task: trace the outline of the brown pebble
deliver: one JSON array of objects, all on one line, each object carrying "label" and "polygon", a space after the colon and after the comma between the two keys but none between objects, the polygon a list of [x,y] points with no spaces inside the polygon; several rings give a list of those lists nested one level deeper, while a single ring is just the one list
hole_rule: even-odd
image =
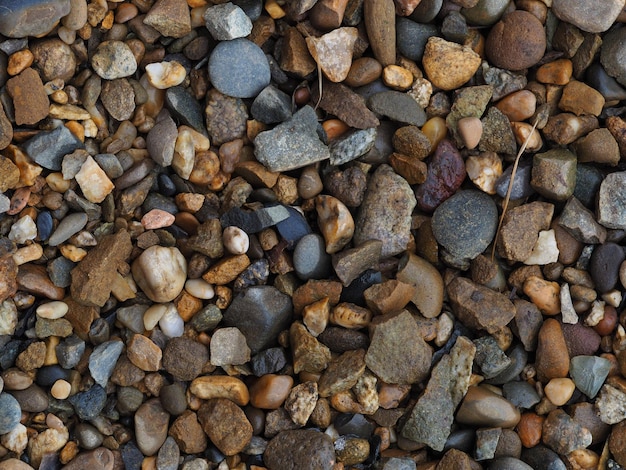
[{"label": "brown pebble", "polygon": [[528,90],[521,90],[508,95],[497,102],[495,106],[504,114],[508,117],[511,122],[523,121],[533,116],[536,109],[537,99],[535,94]]},{"label": "brown pebble", "polygon": [[198,411],[198,418],[204,430],[213,444],[224,454],[228,456],[234,455],[240,452],[247,446],[251,439],[253,431],[252,426],[246,417],[242,409],[230,400],[219,398],[209,400],[202,405]]},{"label": "brown pebble", "polygon": [[15,111],[15,119],[17,125],[31,125],[35,124],[46,117],[49,111],[49,100],[47,95],[44,90],[43,83],[38,73],[33,68],[28,68],[17,76],[8,80],[6,85],[8,93],[12,97]]},{"label": "brown pebble", "polygon": [[567,84],[563,90],[563,93],[558,105],[560,109],[566,112],[572,112],[578,116],[588,114],[588,115],[599,116],[605,104],[605,99],[598,91],[586,84],[577,80],[573,80]]},{"label": "brown pebble", "polygon": [[365,26],[369,40],[374,56],[380,63],[384,67],[395,63],[396,57],[396,40],[395,11],[394,4],[385,0],[365,0],[363,4],[364,20]]},{"label": "brown pebble", "polygon": [[206,281],[211,284],[223,285],[233,281],[240,274],[250,265],[250,260],[246,254],[242,254],[240,255],[236,255],[222,259],[213,265],[202,277]]},{"label": "brown pebble", "polygon": [[532,448],[541,442],[542,430],[544,418],[532,412],[528,412],[521,415],[520,421],[517,425],[516,429],[523,446],[527,448]]},{"label": "brown pebble", "polygon": [[250,388],[250,402],[254,407],[262,409],[278,409],[283,403],[289,394],[293,385],[293,377],[286,375],[266,374],[259,378]]},{"label": "brown pebble", "polygon": [[376,59],[369,57],[362,57],[353,61],[350,69],[344,83],[351,87],[357,87],[366,85],[374,81],[380,77],[383,69],[380,63]]},{"label": "brown pebble", "polygon": [[566,377],[569,371],[569,354],[561,326],[557,320],[548,317],[544,322],[539,332],[535,366],[537,371],[537,377],[541,382],[546,382],[553,378],[559,378]]},{"label": "brown pebble", "polygon": [[38,295],[54,300],[63,300],[65,296],[65,289],[54,285],[50,279],[46,270],[45,266],[30,264],[24,264],[18,268],[17,282],[20,289],[33,294]]}]

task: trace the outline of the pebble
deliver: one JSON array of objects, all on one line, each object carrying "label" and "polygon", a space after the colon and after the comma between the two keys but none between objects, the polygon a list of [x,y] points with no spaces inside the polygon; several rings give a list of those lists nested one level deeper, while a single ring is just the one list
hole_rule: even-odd
[{"label": "pebble", "polygon": [[579,355],[571,358],[569,373],[575,383],[577,388],[591,398],[595,397],[604,383],[610,371],[610,362],[606,359],[600,357]]},{"label": "pebble", "polygon": [[61,164],[64,156],[71,153],[75,150],[84,146],[65,126],[60,126],[51,131],[40,132],[33,137],[26,141],[23,145],[25,152],[38,164],[45,168],[55,171],[61,170]]},{"label": "pebble", "polygon": [[563,210],[559,219],[559,225],[578,241],[584,243],[594,243],[592,244],[603,243],[606,239],[606,229],[601,225],[596,222],[594,214],[590,210],[583,206],[581,202],[575,197],[570,197]]},{"label": "pebble", "polygon": [[216,366],[233,365],[237,365],[244,364],[250,360],[250,350],[246,343],[246,339],[237,328],[231,327],[229,328],[223,328],[219,329],[214,332],[210,346],[211,356],[211,363]]},{"label": "pebble", "polygon": [[[346,86],[329,82],[324,85],[322,96],[319,96],[319,91],[314,88],[311,91],[311,97],[314,102],[319,102],[319,107],[338,118],[347,125],[359,129],[367,129],[377,127],[380,123],[377,117],[366,105],[365,99]],[[414,110],[415,106],[412,102],[410,106],[407,99],[402,98],[403,102],[409,106]]]},{"label": "pebble", "polygon": [[462,9],[462,13],[466,18],[469,24],[472,24],[480,26],[490,26],[497,22],[503,15],[507,9],[508,3],[503,0],[494,0],[490,1],[480,1],[470,7],[469,5]]},{"label": "pebble", "polygon": [[270,82],[270,70],[265,55],[261,49],[253,43],[243,38],[239,38],[229,41],[221,42],[214,48],[209,60],[209,74],[211,82],[222,94],[237,98],[248,98],[257,96]]},{"label": "pebble", "polygon": [[[439,204],[433,215],[432,222],[432,228],[435,238],[444,249],[444,259],[453,266],[465,265],[484,251],[491,242],[495,234],[497,222],[497,211],[494,203],[486,194],[473,190],[463,190]],[[464,215],[472,213],[473,217],[469,218]],[[454,231],[448,229],[452,226],[456,227]]]},{"label": "pebble", "polygon": [[412,302],[423,316],[427,318],[433,318],[439,315],[442,309],[444,294],[444,286],[442,277],[436,269],[424,259],[413,254],[406,254],[400,261],[396,277],[398,281],[414,285],[416,288],[413,292],[411,299]]},{"label": "pebble", "polygon": [[73,407],[76,413],[81,420],[90,420],[96,418],[102,411],[106,403],[106,391],[101,386],[96,384],[86,391],[70,396],[69,401]]},{"label": "pebble", "polygon": [[532,14],[522,10],[516,10],[505,16],[493,26],[485,41],[485,53],[492,64],[498,67],[515,71],[524,69],[533,66],[542,58],[546,48],[546,39],[541,22]]},{"label": "pebble", "polygon": [[539,233],[549,229],[555,207],[551,204],[542,202],[533,202],[528,204],[513,208],[508,210],[503,220],[498,241],[498,248],[500,255],[508,259],[518,261],[524,261],[530,257],[534,246],[538,243]]},{"label": "pebble", "polygon": [[44,89],[42,81],[38,73],[33,68],[26,68],[23,72],[7,81],[6,86],[7,91],[13,99],[13,103],[15,115],[15,122],[19,125],[32,125],[37,123],[46,117],[49,111],[49,101]]},{"label": "pebble", "polygon": [[127,77],[133,75],[137,69],[137,62],[130,48],[126,43],[119,41],[103,41],[97,48],[91,60],[91,64],[97,74],[103,79],[110,80]]},{"label": "pebble", "polygon": [[445,90],[451,90],[460,87],[470,80],[481,64],[480,56],[469,47],[460,45],[432,35],[428,40],[425,47],[423,58],[423,63],[425,72],[429,80],[438,88]]},{"label": "pebble", "polygon": [[457,123],[457,127],[459,135],[463,140],[467,149],[471,150],[478,146],[482,136],[483,128],[482,122],[477,117],[467,117],[465,118],[461,118]]},{"label": "pebble", "polygon": [[252,23],[250,19],[240,7],[231,3],[216,5],[206,9],[204,16],[205,24],[211,35],[215,40],[222,41],[244,38],[249,35],[252,30]]},{"label": "pebble", "polygon": [[269,85],[260,92],[255,99],[250,109],[252,116],[257,120],[267,124],[271,124],[283,122],[292,116],[291,103],[290,97],[285,93],[272,85]]},{"label": "pebble", "polygon": [[394,7],[390,3],[377,0],[369,0],[363,3],[363,16],[366,30],[374,56],[379,61],[383,67],[395,63],[396,51],[396,41],[395,14]]},{"label": "pebble", "polygon": [[[535,405],[540,402],[540,398],[534,387],[527,382],[523,381],[514,381],[503,384],[503,396],[517,407],[526,409],[530,409]],[[522,415],[522,420],[524,420],[524,415]]]},{"label": "pebble", "polygon": [[264,460],[269,468],[297,468],[305,470],[311,470],[320,468],[325,469],[332,468],[336,460],[333,442],[327,434],[310,429],[282,431],[270,441],[264,454]]},{"label": "pebble", "polygon": [[249,443],[252,437],[252,427],[241,408],[229,400],[221,398],[215,398],[209,400],[202,405],[198,411],[198,417],[202,427],[210,439],[220,451],[227,456],[234,455],[242,451]]},{"label": "pebble", "polygon": [[[311,107],[305,106],[290,118],[269,131],[261,132],[254,141],[256,158],[272,172],[285,171],[305,166],[329,158],[330,154],[328,147],[321,142],[317,134],[317,117]],[[298,159],[293,158],[294,154],[300,155]]]},{"label": "pebble", "polygon": [[381,64],[375,59],[368,57],[363,57],[353,60],[347,75],[344,81],[345,84],[351,87],[357,87],[366,85],[371,83],[378,79],[381,75],[383,70]]},{"label": "pebble", "polygon": [[151,456],[156,454],[166,440],[167,436],[169,420],[169,414],[165,412],[157,398],[153,398],[145,402],[139,407],[134,415],[134,429],[136,437],[137,446],[145,456]]},{"label": "pebble", "polygon": [[514,426],[520,421],[520,413],[511,403],[502,397],[484,387],[478,386],[470,386],[456,414],[456,421],[470,425],[484,427],[501,427],[505,428]]},{"label": "pebble", "polygon": [[543,435],[542,440],[547,446],[559,454],[568,454],[573,451],[585,448],[591,444],[591,433],[585,428],[577,424],[572,418],[562,410],[558,409],[549,413],[543,425]]},{"label": "pebble", "polygon": [[174,299],[182,291],[186,278],[187,264],[185,259],[177,248],[173,248],[154,246],[144,251],[133,263],[132,270],[135,281],[145,294],[152,300],[156,302],[168,302]]},{"label": "pebble", "polygon": [[309,51],[314,59],[328,79],[335,83],[343,81],[347,76],[351,66],[353,49],[358,36],[358,32],[356,28],[350,27],[341,27],[323,35],[318,38],[312,37],[306,37],[306,43]]},{"label": "pebble", "polygon": [[3,413],[0,413],[0,434],[5,434],[10,432],[20,424],[21,414],[21,409],[19,403],[12,395],[5,393],[0,393],[0,409]]},{"label": "pebble", "polygon": [[[413,192],[407,182],[396,174],[389,165],[381,165],[374,173],[370,179],[362,205],[355,221],[356,226],[354,233],[353,242],[358,245],[372,239],[385,240],[382,250],[381,255],[388,256],[400,253],[406,249],[410,233],[410,217],[416,202]],[[392,201],[395,209],[392,213],[387,210]]]},{"label": "pebble", "polygon": [[622,0],[614,0],[604,3],[597,8],[583,0],[579,0],[572,2],[567,2],[563,0],[555,0],[552,5],[552,11],[556,17],[565,22],[570,23],[584,31],[592,33],[600,33],[608,30],[615,21],[622,10],[624,6]]},{"label": "pebble", "polygon": [[296,245],[293,254],[293,260],[294,268],[298,276],[303,280],[325,278],[331,270],[331,260],[326,249],[326,244],[323,237],[318,234],[308,234],[301,238]]},{"label": "pebble", "polygon": [[626,180],[626,172],[617,172],[607,175],[601,183],[598,195],[598,217],[597,221],[605,227],[612,229],[626,229],[626,202],[621,199],[618,195],[617,189],[621,187]]},{"label": "pebble", "polygon": [[570,151],[563,149],[554,149],[543,153],[537,154],[533,157],[533,164],[531,186],[539,193],[545,197],[553,200],[562,201],[570,197],[573,193],[576,182],[576,157]]},{"label": "pebble", "polygon": [[105,388],[107,384],[117,361],[122,352],[124,345],[121,341],[109,341],[96,346],[89,357],[89,369],[92,377],[96,383]]},{"label": "pebble", "polygon": [[368,108],[375,113],[384,116],[401,123],[417,126],[421,126],[425,124],[426,120],[426,114],[416,101],[407,94],[397,91],[382,91],[371,95],[367,101]]},{"label": "pebble", "polygon": [[[44,35],[51,31],[60,19],[70,13],[71,4],[69,0],[63,0],[59,2],[50,0],[46,1],[37,1],[23,2],[16,0],[10,0],[6,5],[6,10],[0,16],[0,33],[11,38],[20,38],[30,36],[37,36]],[[40,10],[46,13],[37,21],[33,23],[31,15]]]}]

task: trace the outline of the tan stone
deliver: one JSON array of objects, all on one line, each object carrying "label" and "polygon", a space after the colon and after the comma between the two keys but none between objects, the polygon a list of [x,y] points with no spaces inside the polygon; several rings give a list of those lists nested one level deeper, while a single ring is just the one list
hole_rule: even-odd
[{"label": "tan stone", "polygon": [[560,311],[560,287],[558,283],[542,279],[535,276],[531,276],[524,282],[523,291],[539,309],[546,315],[557,315]]},{"label": "tan stone", "polygon": [[49,111],[49,100],[44,89],[42,80],[37,72],[33,68],[28,68],[17,76],[8,80],[6,85],[7,91],[13,100],[16,124],[19,126],[24,124],[29,125],[35,124],[46,117]]},{"label": "tan stone", "polygon": [[207,282],[210,284],[223,285],[233,281],[242,272],[250,265],[250,260],[246,254],[239,255],[235,255],[227,258],[224,258],[211,267],[202,277]]},{"label": "tan stone", "polygon": [[395,65],[389,65],[383,69],[382,74],[383,83],[393,89],[400,91],[406,91],[412,86],[414,78],[413,74],[408,70],[406,68]]},{"label": "tan stone", "polygon": [[281,57],[280,62],[280,68],[285,71],[293,74],[301,78],[303,78],[308,75],[316,69],[316,63],[309,51],[305,39],[295,27],[290,27],[284,32]]},{"label": "tan stone", "polygon": [[259,378],[250,388],[250,402],[252,406],[262,409],[278,409],[286,399],[290,392],[293,385],[293,377],[286,375],[266,374]]},{"label": "tan stone", "polygon": [[202,405],[198,412],[198,417],[203,428],[209,438],[222,453],[228,456],[234,455],[242,451],[249,443],[253,434],[253,428],[241,408],[231,401],[223,398],[216,398],[210,400]]},{"label": "tan stone", "polygon": [[383,314],[393,313],[402,310],[413,297],[417,288],[415,284],[402,282],[403,281],[391,279],[378,284],[374,284],[363,292],[366,304],[370,310],[377,314]]},{"label": "tan stone", "polygon": [[214,398],[226,398],[239,405],[243,406],[247,405],[250,399],[249,391],[246,385],[239,379],[235,377],[210,375],[198,377],[192,381],[190,388],[190,392],[201,399],[208,400]]},{"label": "tan stone", "polygon": [[333,308],[330,315],[330,323],[350,329],[358,329],[368,326],[372,318],[372,313],[369,309],[347,302],[342,302]]},{"label": "tan stone", "polygon": [[306,43],[309,51],[314,59],[320,67],[326,77],[333,82],[340,82],[344,80],[348,74],[352,61],[352,54],[354,45],[358,37],[358,29],[351,27],[340,27],[318,38],[312,37],[306,37]]},{"label": "tan stone", "polygon": [[157,371],[161,368],[162,351],[154,342],[145,336],[136,333],[130,340],[127,345],[127,356],[132,363],[144,371]]},{"label": "tan stone", "polygon": [[508,117],[511,122],[523,121],[531,117],[534,113],[536,109],[537,98],[535,94],[529,90],[520,90],[506,96],[498,101],[495,106],[504,114]]},{"label": "tan stone", "polygon": [[558,59],[552,62],[547,63],[538,68],[536,74],[536,80],[542,83],[557,85],[567,85],[572,76],[573,70],[572,61],[566,58],[564,59]]},{"label": "tan stone", "polygon": [[425,162],[414,157],[395,152],[394,151],[389,158],[389,162],[393,169],[400,175],[407,180],[408,184],[421,184],[425,182],[427,177],[427,166]]},{"label": "tan stone", "polygon": [[605,103],[605,99],[600,92],[582,82],[574,80],[567,84],[563,90],[563,94],[558,105],[560,109],[566,112],[572,112],[578,116],[583,115],[587,115],[600,116]]},{"label": "tan stone", "polygon": [[316,337],[325,330],[329,320],[330,312],[330,305],[328,296],[318,301],[304,307],[302,314],[303,318],[303,322],[311,334]]},{"label": "tan stone", "polygon": [[481,61],[481,57],[469,47],[450,42],[438,37],[433,36],[428,39],[423,58],[423,64],[426,75],[433,85],[444,90],[451,90],[460,87],[468,81],[479,68]]}]

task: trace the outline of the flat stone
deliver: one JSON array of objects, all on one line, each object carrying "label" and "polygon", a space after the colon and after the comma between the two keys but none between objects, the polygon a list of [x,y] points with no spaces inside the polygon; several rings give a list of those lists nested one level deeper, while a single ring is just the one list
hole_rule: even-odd
[{"label": "flat stone", "polygon": [[252,23],[250,19],[240,7],[231,3],[215,5],[205,10],[204,17],[206,26],[212,36],[215,40],[222,41],[230,40],[238,38],[244,38],[249,35],[252,30]]},{"label": "flat stone", "polygon": [[567,200],[573,193],[575,187],[576,175],[576,156],[569,151],[564,149],[554,149],[540,154],[536,154],[533,158],[533,167],[531,184],[536,191],[547,198],[559,201]]},{"label": "flat stone", "polygon": [[161,447],[167,438],[169,419],[169,414],[165,412],[157,398],[154,398],[147,401],[139,407],[134,416],[134,427],[137,446],[145,456],[150,456],[155,455]]},{"label": "flat stone", "polygon": [[600,5],[595,5],[587,0],[579,0],[571,2],[564,0],[554,0],[552,6],[552,11],[556,17],[565,22],[573,24],[582,30],[593,33],[600,33],[608,30],[622,10],[624,6],[624,0],[615,0],[609,1]]},{"label": "flat stone", "polygon": [[536,359],[537,378],[543,382],[546,382],[553,378],[559,378],[567,376],[569,369],[569,355],[563,334],[561,326],[557,320],[550,318],[545,320],[539,332]]},{"label": "flat stone", "polygon": [[332,264],[337,276],[345,286],[349,285],[362,273],[368,269],[377,267],[381,254],[383,243],[381,240],[368,240],[353,248],[349,249],[345,249],[338,253],[332,255]]},{"label": "flat stone", "polygon": [[405,93],[394,91],[383,91],[373,94],[367,101],[367,105],[374,113],[385,116],[395,121],[405,124],[414,125],[419,127],[423,126],[426,121],[426,113],[411,96]]},{"label": "flat stone", "polygon": [[329,148],[321,142],[317,134],[317,117],[313,109],[309,106],[305,106],[286,121],[280,124],[270,131],[265,131],[258,134],[254,141],[255,145],[255,154],[258,160],[271,171],[281,172],[301,167],[330,158]]},{"label": "flat stone", "polygon": [[421,381],[427,376],[433,351],[420,337],[418,327],[410,313],[405,310],[400,312],[373,319],[370,328],[371,344],[364,359],[369,369],[387,383],[404,383],[409,384]]},{"label": "flat stone", "polygon": [[164,113],[159,115],[157,122],[154,126],[148,133],[146,137],[147,148],[151,158],[159,165],[164,167],[171,165],[173,158],[176,139],[178,133],[177,128],[175,123],[168,113]]},{"label": "flat stone", "polygon": [[574,381],[577,388],[590,398],[593,399],[599,391],[607,377],[611,366],[608,360],[600,357],[592,356],[581,356],[571,357],[569,372],[570,376]]},{"label": "flat stone", "polygon": [[[421,61],[429,38],[438,34],[438,31],[435,25],[429,24],[430,20],[426,21],[411,21],[410,19],[402,17],[396,17],[396,39],[398,52],[408,59],[416,61]],[[429,3],[422,0],[422,3]]]},{"label": "flat stone", "polygon": [[309,333],[306,327],[302,323],[296,322],[291,325],[289,332],[289,338],[292,351],[294,372],[299,373],[303,371],[311,373],[317,373],[323,371],[329,364],[331,357],[330,350]]},{"label": "flat stone", "polygon": [[71,4],[70,0],[60,0],[62,1],[50,0],[45,1],[37,0],[26,1],[16,0],[9,0],[2,6],[6,7],[0,15],[0,34],[12,38],[20,38],[30,36],[41,36],[51,31],[61,18],[70,13]]},{"label": "flat stone", "polygon": [[99,45],[91,59],[91,63],[94,70],[101,78],[108,80],[127,77],[133,75],[137,69],[137,62],[129,46],[125,43],[121,41],[104,41]]},{"label": "flat stone", "polygon": [[90,420],[96,418],[102,411],[106,403],[106,398],[107,398],[105,389],[96,384],[89,389],[71,396],[68,400],[72,405],[78,417],[82,420]]},{"label": "flat stone", "polygon": [[329,147],[330,151],[330,164],[336,166],[342,165],[358,158],[364,155],[371,150],[375,143],[377,131],[374,127],[369,129],[357,130],[349,132],[338,138],[332,141]]},{"label": "flat stone", "polygon": [[6,86],[8,93],[12,97],[15,115],[15,121],[17,125],[31,125],[35,124],[46,117],[49,111],[49,100],[47,96],[41,79],[38,73],[32,68],[28,68],[16,76],[8,80]]},{"label": "flat stone", "polygon": [[246,39],[240,38],[221,42],[213,49],[209,61],[209,76],[212,84],[223,94],[238,98],[251,98],[259,94],[262,89],[269,85],[270,79],[270,68],[264,53],[258,46]]},{"label": "flat stone", "polygon": [[516,407],[507,400],[484,387],[476,386],[470,386],[457,412],[456,417],[457,421],[464,424],[481,427],[511,427],[516,425],[520,419],[520,414]]},{"label": "flat stone", "polygon": [[534,246],[537,242],[540,231],[549,229],[554,210],[554,205],[543,202],[532,202],[508,210],[503,221],[498,242],[498,249],[501,256],[513,261],[524,261],[530,256]]},{"label": "flat stone", "polygon": [[0,411],[3,411],[0,414],[0,433],[5,434],[12,430],[20,423],[21,413],[21,409],[19,403],[12,395],[5,393],[0,393]]},{"label": "flat stone", "polygon": [[[356,226],[353,240],[356,245],[372,239],[385,241],[380,255],[387,256],[397,254],[405,250],[409,239],[411,215],[416,203],[415,197],[409,185],[403,178],[396,174],[389,165],[381,165],[374,173],[370,179],[364,200],[355,221]],[[392,205],[395,209],[392,213],[386,209]]]},{"label": "flat stone", "polygon": [[189,9],[186,2],[181,0],[158,0],[150,9],[144,18],[143,23],[155,29],[162,35],[168,37],[180,38],[190,33],[191,29],[191,21]]},{"label": "flat stone", "polygon": [[319,106],[327,112],[336,116],[347,125],[359,129],[367,129],[377,127],[380,123],[377,117],[368,108],[364,99],[345,85],[328,82],[324,82],[323,87],[323,92],[320,100],[318,87],[314,86],[311,91],[313,102],[319,102]]},{"label": "flat stone", "polygon": [[589,243],[593,244],[602,243],[606,240],[607,233],[605,228],[596,221],[594,214],[581,203],[576,197],[572,196],[568,200],[558,220],[558,224],[568,232],[573,238],[582,243]]},{"label": "flat stone", "polygon": [[342,81],[347,77],[352,61],[352,57],[354,45],[358,38],[358,29],[350,27],[340,27],[319,37],[307,37],[306,41],[309,51],[314,59],[318,64],[326,77],[331,81],[336,83]]},{"label": "flat stone", "polygon": [[333,443],[330,437],[323,433],[309,429],[303,430],[289,430],[278,433],[269,443],[264,454],[264,460],[269,468],[296,468],[304,470],[315,470],[319,469],[330,470],[335,463],[336,459]]},{"label": "flat stone", "polygon": [[547,446],[559,454],[565,455],[576,450],[584,449],[590,445],[592,440],[591,434],[588,430],[577,423],[568,415],[562,410],[558,409],[549,413],[543,425],[542,440]]},{"label": "flat stone", "polygon": [[434,368],[425,391],[420,397],[403,426],[401,432],[402,436],[413,441],[426,444],[433,449],[439,451],[443,450],[451,430],[454,419],[454,411],[467,391],[469,386],[475,347],[471,341],[461,335],[456,340],[449,354],[444,355]]},{"label": "flat stone", "polygon": [[269,85],[258,94],[251,106],[251,115],[257,120],[267,124],[271,124],[283,122],[292,116],[291,103],[291,98],[285,93],[272,85]]},{"label": "flat stone", "polygon": [[485,336],[474,340],[474,343],[476,347],[475,362],[482,372],[482,375],[487,379],[493,378],[502,372],[511,364],[511,360],[506,355],[499,347],[495,339],[491,336]]},{"label": "flat stone", "polygon": [[491,107],[488,111],[486,116],[481,121],[483,130],[478,147],[480,151],[492,151],[498,153],[515,154],[517,150],[516,142],[509,119],[496,107]]},{"label": "flat stone", "polygon": [[38,164],[50,170],[57,171],[61,170],[62,161],[64,156],[73,152],[79,148],[83,148],[83,144],[66,126],[62,125],[51,131],[44,131],[40,132],[23,144],[24,151]]},{"label": "flat stone", "polygon": [[96,383],[105,388],[106,386],[115,366],[117,360],[121,354],[124,344],[120,341],[109,341],[96,346],[89,358],[89,369],[92,377]]},{"label": "flat stone", "polygon": [[209,400],[202,405],[198,411],[198,418],[204,430],[213,444],[224,454],[228,456],[237,454],[243,450],[248,444],[252,437],[252,426],[241,408],[231,401],[223,398],[215,398]]},{"label": "flat stone", "polygon": [[250,350],[247,345],[245,336],[236,328],[231,327],[227,328],[221,328],[215,331],[212,337],[210,345],[210,354],[211,364],[216,366],[233,365],[238,365],[246,363],[250,360]]}]

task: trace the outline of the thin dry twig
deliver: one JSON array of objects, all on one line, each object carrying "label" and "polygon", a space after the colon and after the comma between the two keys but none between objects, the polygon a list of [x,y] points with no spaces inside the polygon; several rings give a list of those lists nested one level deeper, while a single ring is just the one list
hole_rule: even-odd
[{"label": "thin dry twig", "polygon": [[540,116],[537,116],[531,130],[519,150],[514,163],[506,195],[503,202],[503,209],[499,221],[492,248],[491,259],[492,263],[494,261],[497,242],[504,218],[506,214],[510,200],[512,189],[520,159],[526,148],[540,120]]}]

